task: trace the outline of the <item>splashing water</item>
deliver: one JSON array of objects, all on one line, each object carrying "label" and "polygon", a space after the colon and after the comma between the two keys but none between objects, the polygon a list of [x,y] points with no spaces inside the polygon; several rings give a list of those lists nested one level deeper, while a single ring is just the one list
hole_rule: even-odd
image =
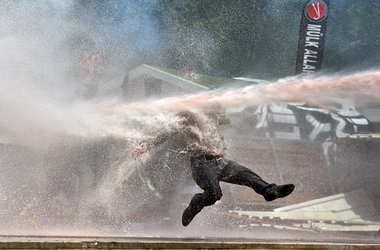
[{"label": "splashing water", "polygon": [[375,70],[346,75],[316,75],[289,77],[264,85],[253,85],[237,89],[217,90],[209,92],[188,95],[181,97],[174,97],[166,98],[149,102],[140,102],[123,105],[117,105],[114,109],[115,112],[120,112],[130,110],[156,109],[161,110],[175,110],[189,108],[197,109],[213,103],[218,103],[225,107],[248,105],[246,106],[283,102],[302,102],[321,107],[328,105],[330,98],[344,98],[353,100],[358,105],[366,105],[380,101],[380,71]]},{"label": "splashing water", "polygon": [[[320,75],[289,77],[268,84],[218,90],[154,100],[131,103],[116,103],[111,100],[73,100],[72,95],[76,94],[78,81],[66,75],[77,62],[66,53],[66,38],[76,34],[77,27],[85,24],[60,19],[60,15],[51,15],[38,9],[39,4],[22,5],[10,10],[11,0],[0,9],[2,23],[0,45],[1,49],[0,116],[0,136],[6,136],[10,143],[4,146],[0,160],[2,171],[0,178],[0,227],[0,234],[11,234],[36,233],[62,235],[92,235],[101,232],[109,233],[114,222],[118,231],[128,225],[126,217],[139,217],[127,209],[129,203],[142,201],[142,196],[130,201],[124,187],[131,168],[135,167],[129,160],[130,150],[144,138],[164,129],[168,131],[175,120],[173,113],[181,109],[201,109],[211,104],[218,103],[225,107],[258,105],[286,101],[299,101],[322,107],[329,105],[329,98],[348,98],[362,105],[380,102],[380,71],[374,70],[344,75]],[[141,40],[151,41],[151,30],[146,28],[148,39],[127,35],[133,38],[131,44]],[[127,42],[127,48],[116,46],[118,51],[124,51],[132,61],[131,50]],[[124,56],[118,56],[109,68],[118,68],[118,58],[127,61]],[[230,232],[222,233],[217,229],[218,237],[231,237]],[[164,235],[165,229],[159,228],[159,235]],[[146,236],[149,231],[144,229],[141,235]],[[88,31],[88,36],[92,37],[92,32]],[[132,193],[136,192],[132,183]],[[148,205],[153,203],[147,199]]]},{"label": "splashing water", "polygon": [[[54,125],[45,126],[42,135],[53,126],[50,144],[58,144],[57,150],[51,151],[49,162],[35,162],[34,175],[40,178],[39,186],[35,187],[28,186],[30,190],[19,190],[23,196],[33,197],[33,200],[26,199],[22,202],[12,203],[10,207],[24,207],[21,212],[5,216],[9,221],[18,221],[17,225],[24,225],[23,229],[15,228],[17,233],[23,230],[36,228],[40,230],[47,228],[61,229],[58,234],[67,234],[66,227],[76,221],[78,229],[91,233],[92,229],[110,226],[109,218],[115,218],[118,223],[114,229],[105,229],[101,232],[113,232],[129,225],[124,218],[138,217],[132,213],[139,210],[129,210],[128,205],[145,201],[141,196],[136,200],[127,200],[128,194],[137,192],[132,183],[129,191],[124,188],[126,180],[135,166],[129,160],[130,150],[142,139],[163,129],[168,129],[175,120],[174,112],[183,109],[201,109],[211,104],[218,103],[225,107],[257,105],[289,101],[304,102],[322,107],[328,106],[329,98],[348,98],[358,102],[375,103],[380,101],[380,71],[368,71],[347,75],[324,75],[289,77],[264,85],[253,85],[237,89],[225,89],[148,101],[147,100],[126,104],[103,100],[99,103],[94,100],[55,109],[49,102],[52,112],[41,117],[36,116],[38,127],[45,123],[37,118],[50,117],[49,123]],[[14,191],[10,192],[13,187],[1,186],[0,197],[6,201],[20,194]],[[65,141],[55,136],[56,131],[64,130],[66,134],[80,137],[80,142],[76,145],[77,139],[70,137]],[[104,136],[114,137],[112,140],[102,140]],[[173,216],[180,216],[180,211],[176,211]],[[34,140],[28,145],[32,146],[36,144]],[[126,145],[118,140],[127,140]],[[96,154],[107,157],[100,159]],[[93,166],[97,167],[95,176]],[[25,175],[25,169],[20,175]],[[46,174],[47,180],[42,179]],[[133,229],[127,232],[133,233]]]}]

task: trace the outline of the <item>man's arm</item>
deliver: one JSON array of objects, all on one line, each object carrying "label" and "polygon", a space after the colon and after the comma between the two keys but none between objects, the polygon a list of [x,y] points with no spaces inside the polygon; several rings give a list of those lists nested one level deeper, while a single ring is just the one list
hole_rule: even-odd
[{"label": "man's arm", "polygon": [[142,141],[139,146],[136,147],[132,152],[130,157],[134,160],[135,160],[141,155],[160,145],[165,142],[171,137],[178,132],[171,133],[167,132],[163,132],[165,133],[161,133],[156,137],[155,138]]}]

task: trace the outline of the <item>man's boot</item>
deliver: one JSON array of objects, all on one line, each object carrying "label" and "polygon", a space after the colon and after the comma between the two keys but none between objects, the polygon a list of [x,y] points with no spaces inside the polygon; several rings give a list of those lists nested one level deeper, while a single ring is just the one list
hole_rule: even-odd
[{"label": "man's boot", "polygon": [[183,226],[188,226],[193,219],[201,210],[202,209],[196,208],[190,205],[184,210],[182,217],[182,222]]},{"label": "man's boot", "polygon": [[288,184],[282,185],[270,184],[265,190],[263,195],[266,201],[272,201],[278,198],[282,198],[287,196],[292,193],[295,187],[293,184]]}]

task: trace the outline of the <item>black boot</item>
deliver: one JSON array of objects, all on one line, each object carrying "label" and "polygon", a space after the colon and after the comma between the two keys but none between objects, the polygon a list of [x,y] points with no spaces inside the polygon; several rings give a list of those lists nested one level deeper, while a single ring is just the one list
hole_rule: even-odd
[{"label": "black boot", "polygon": [[193,208],[190,204],[184,211],[182,217],[182,222],[183,226],[188,226],[195,216],[199,213],[200,209]]},{"label": "black boot", "polygon": [[265,190],[263,195],[266,201],[272,201],[278,198],[282,198],[287,196],[292,193],[295,187],[293,184],[289,184],[281,185],[278,186],[274,184],[270,184]]}]

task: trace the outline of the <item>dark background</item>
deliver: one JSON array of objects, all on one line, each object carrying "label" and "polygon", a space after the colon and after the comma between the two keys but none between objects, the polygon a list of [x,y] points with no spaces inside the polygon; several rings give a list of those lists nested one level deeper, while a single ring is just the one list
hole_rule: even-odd
[{"label": "dark background", "polygon": [[[78,0],[73,2],[67,16],[89,26],[101,39],[92,36],[96,44],[104,50],[111,60],[119,59],[127,70],[143,63],[174,69],[186,68],[197,73],[228,77],[245,76],[270,80],[294,74],[300,22],[303,8],[307,1],[303,0],[184,0],[98,1]],[[323,71],[330,73],[345,70],[361,70],[380,66],[380,0],[333,0],[330,4],[327,26],[324,60],[322,66]],[[82,30],[84,36],[88,36],[88,30]]]}]

